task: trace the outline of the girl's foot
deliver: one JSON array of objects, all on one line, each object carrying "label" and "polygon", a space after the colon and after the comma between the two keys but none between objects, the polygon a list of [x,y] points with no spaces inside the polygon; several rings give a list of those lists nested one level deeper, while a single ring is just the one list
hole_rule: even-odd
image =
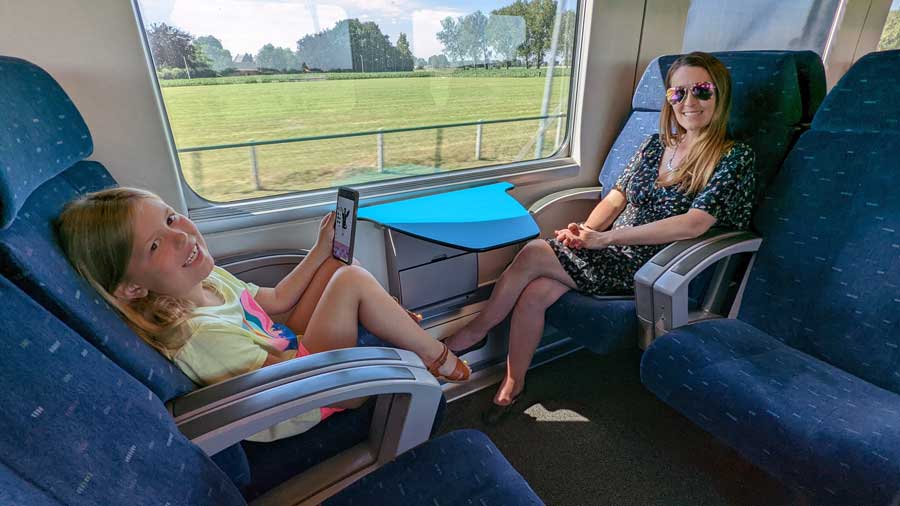
[{"label": "girl's foot", "polygon": [[471,374],[471,370],[466,363],[451,352],[445,344],[441,343],[442,350],[439,356],[427,366],[428,370],[432,374],[438,379],[450,382],[464,382],[468,380]]},{"label": "girl's foot", "polygon": [[452,351],[457,352],[469,349],[481,341],[485,338],[485,334],[474,333],[467,325],[443,341]]}]

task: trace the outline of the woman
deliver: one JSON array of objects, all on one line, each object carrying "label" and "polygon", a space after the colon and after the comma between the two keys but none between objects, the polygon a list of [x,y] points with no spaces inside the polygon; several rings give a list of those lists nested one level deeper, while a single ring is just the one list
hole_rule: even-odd
[{"label": "woman", "polygon": [[567,228],[557,231],[555,239],[530,241],[519,253],[495,285],[491,298],[480,315],[445,341],[452,350],[464,350],[483,339],[488,331],[512,312],[507,372],[483,420],[489,424],[498,423],[522,393],[527,369],[543,332],[545,310],[570,289],[597,295],[619,294],[633,291],[633,278],[637,270],[668,243],[698,237],[714,225],[742,229],[749,225],[755,183],[754,154],[747,145],[729,140],[726,134],[731,98],[730,74],[721,62],[709,54],[696,52],[681,57],[670,67],[665,80],[667,90],[660,118],[660,133],[649,136],[631,159],[613,189],[599,203],[582,224],[569,224]]}]

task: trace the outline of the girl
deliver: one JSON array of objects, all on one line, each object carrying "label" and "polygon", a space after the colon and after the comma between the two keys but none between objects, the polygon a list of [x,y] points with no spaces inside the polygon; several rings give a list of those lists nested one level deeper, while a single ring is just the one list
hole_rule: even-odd
[{"label": "girl", "polygon": [[667,90],[660,116],[660,133],[650,136],[636,152],[611,191],[601,201],[582,224],[569,224],[567,228],[557,231],[555,239],[530,241],[520,252],[498,281],[486,307],[478,316],[446,341],[454,350],[464,350],[485,338],[486,332],[512,312],[507,374],[483,418],[487,424],[496,424],[505,416],[523,391],[526,372],[543,333],[545,310],[570,289],[590,294],[605,295],[632,292],[634,275],[641,266],[670,242],[697,237],[714,225],[743,230],[749,225],[755,185],[754,154],[747,145],[729,140],[725,135],[731,100],[731,80],[727,69],[717,58],[705,53],[696,52],[681,57],[672,64],[665,79]]},{"label": "girl", "polygon": [[[195,382],[202,385],[212,384],[271,364],[317,352],[356,346],[358,322],[389,344],[415,352],[437,378],[453,382],[467,381],[471,372],[467,365],[422,329],[367,271],[356,265],[347,266],[331,257],[334,217],[332,212],[321,220],[317,242],[306,257],[275,288],[265,288],[240,281],[223,269],[215,266],[204,239],[191,219],[179,214],[151,192],[129,188],[115,188],[89,194],[68,204],[57,222],[63,250],[75,267],[124,318],[139,336],[172,361]],[[268,315],[290,312],[286,325],[275,324]],[[332,412],[323,407],[321,419]]]}]

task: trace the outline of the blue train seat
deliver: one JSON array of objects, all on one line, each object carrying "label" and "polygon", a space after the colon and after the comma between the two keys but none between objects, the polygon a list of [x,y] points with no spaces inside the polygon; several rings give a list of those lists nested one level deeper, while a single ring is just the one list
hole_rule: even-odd
[{"label": "blue train seat", "polygon": [[[247,499],[217,465],[181,433],[159,398],[4,278],[0,277],[0,352],[0,400],[5,408],[0,413],[0,503],[14,505],[160,504],[200,506],[246,505]],[[544,504],[483,433],[468,430],[453,432],[422,444],[322,503],[331,506],[375,504],[383,505],[498,504],[533,506]],[[275,462],[290,469],[292,461]]]},{"label": "blue train seat", "polygon": [[894,149],[900,142],[900,50],[868,54],[855,63],[824,100],[810,127],[795,144],[756,213],[755,226],[764,238],[749,276],[736,319],[710,320],[677,328],[653,342],[642,358],[641,377],[648,390],[783,482],[808,494],[815,504],[866,505],[896,504],[900,496],[900,289],[900,193],[900,164]]},{"label": "blue train seat", "polygon": [[[804,124],[808,123],[824,92],[824,71],[819,56],[812,52],[768,51],[737,51],[714,53],[730,71],[733,83],[731,112],[728,128],[733,138],[747,142],[755,150],[760,181],[768,181],[781,163]],[[592,297],[571,290],[549,308],[546,315],[546,323],[593,351],[602,354],[633,346],[639,331],[635,302],[632,297]],[[667,70],[679,55],[667,55],[654,59],[643,74],[632,101],[632,112],[609,153],[599,175],[604,197],[611,190],[628,161],[646,137],[659,131],[659,117],[665,94],[664,83]],[[703,282],[699,282],[695,292],[703,291]]]},{"label": "blue train seat", "polygon": [[[77,332],[161,399],[170,404],[198,389],[180,370],[138,338],[112,309],[72,268],[58,245],[53,223],[65,203],[82,194],[117,185],[115,181],[100,163],[85,160],[93,151],[91,135],[77,108],[54,79],[42,69],[21,59],[0,56],[0,110],[9,121],[0,126],[0,272]],[[215,455],[214,459],[246,491],[266,491],[291,476],[365,440],[370,432],[373,407],[336,414],[306,433],[273,443],[246,442]]]}]

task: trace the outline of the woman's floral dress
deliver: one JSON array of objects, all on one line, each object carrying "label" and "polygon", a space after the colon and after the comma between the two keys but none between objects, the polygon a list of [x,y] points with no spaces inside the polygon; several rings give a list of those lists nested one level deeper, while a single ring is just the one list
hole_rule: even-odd
[{"label": "woman's floral dress", "polygon": [[[658,134],[654,134],[644,142],[632,158],[614,186],[627,197],[626,207],[613,223],[612,229],[637,226],[685,213],[691,209],[702,209],[717,219],[715,226],[736,229],[746,229],[749,224],[754,201],[756,178],[754,153],[746,144],[738,142],[721,158],[705,188],[693,196],[680,192],[677,186],[663,187],[657,186],[661,157],[665,150]],[[600,295],[633,293],[634,276],[638,269],[667,244],[625,246],[613,245],[597,250],[568,248],[555,239],[548,239],[561,264],[583,293]]]}]

